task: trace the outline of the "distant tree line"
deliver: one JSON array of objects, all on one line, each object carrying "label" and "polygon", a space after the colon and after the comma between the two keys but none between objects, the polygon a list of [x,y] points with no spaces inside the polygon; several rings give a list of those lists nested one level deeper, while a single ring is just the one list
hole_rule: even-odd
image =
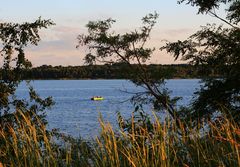
[{"label": "distant tree line", "polygon": [[[131,70],[126,64],[122,63],[118,63],[110,65],[108,64],[103,65],[99,65],[77,66],[58,66],[44,65],[37,67],[23,70],[21,75],[23,79],[131,79],[134,74]],[[151,64],[145,66],[150,75],[152,79],[167,78],[167,79],[176,78],[198,78],[215,77],[219,77],[219,72],[210,70],[210,68],[206,73],[206,68],[202,66],[194,66],[186,64],[163,65]],[[2,76],[2,68],[0,71],[0,76]]]}]

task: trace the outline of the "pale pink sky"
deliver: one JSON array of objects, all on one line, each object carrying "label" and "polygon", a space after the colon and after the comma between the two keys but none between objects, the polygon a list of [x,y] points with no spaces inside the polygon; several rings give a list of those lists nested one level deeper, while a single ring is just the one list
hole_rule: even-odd
[{"label": "pale pink sky", "polygon": [[[40,16],[45,19],[50,19],[54,21],[56,25],[46,30],[41,30],[41,34],[42,40],[37,47],[33,46],[27,49],[27,56],[32,62],[34,66],[39,66],[44,64],[51,65],[61,65],[65,66],[70,65],[83,65],[83,58],[86,53],[86,48],[76,49],[77,42],[76,38],[78,34],[86,33],[87,30],[85,26],[89,21],[105,19],[110,17],[117,20],[117,23],[113,26],[113,30],[121,33],[136,29],[141,26],[141,18],[147,14],[155,11],[160,15],[157,23],[153,30],[149,44],[149,46],[153,46],[159,48],[164,45],[163,40],[173,41],[186,38],[198,29],[202,25],[215,22],[220,23],[217,19],[210,16],[202,15],[196,15],[197,9],[183,4],[178,6],[177,0],[114,0],[38,0],[34,1],[30,0],[9,0],[1,2],[0,11],[0,21],[9,22],[32,22]],[[174,62],[172,57],[164,52],[161,52],[157,49],[152,58],[148,63],[158,63],[165,64],[180,63],[178,62]],[[220,15],[224,15],[223,9],[221,11]]]}]

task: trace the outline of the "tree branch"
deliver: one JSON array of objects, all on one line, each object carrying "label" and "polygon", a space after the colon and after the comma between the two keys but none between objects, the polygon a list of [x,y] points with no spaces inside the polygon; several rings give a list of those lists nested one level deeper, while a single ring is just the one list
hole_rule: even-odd
[{"label": "tree branch", "polygon": [[217,15],[215,12],[209,11],[207,11],[215,17],[219,19],[229,25],[234,28],[240,29],[239,27],[235,26],[226,20]]}]

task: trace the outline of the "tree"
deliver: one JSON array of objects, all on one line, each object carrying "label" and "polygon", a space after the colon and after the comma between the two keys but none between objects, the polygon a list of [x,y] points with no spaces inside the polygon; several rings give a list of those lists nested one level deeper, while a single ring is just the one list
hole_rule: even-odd
[{"label": "tree", "polygon": [[[219,78],[208,78],[204,80],[204,84],[198,92],[196,92],[196,97],[192,104],[192,109],[189,115],[197,119],[212,118],[215,116],[227,111],[227,115],[232,117],[239,122],[240,118],[240,73],[239,69],[240,65],[240,28],[238,24],[240,20],[240,1],[230,0],[181,0],[179,3],[185,2],[199,8],[199,13],[204,13],[212,15],[227,24],[226,26],[222,25],[218,26],[215,24],[203,26],[202,29],[197,32],[184,41],[170,42],[160,49],[165,49],[174,55],[175,59],[181,58],[183,60],[187,60],[190,64],[202,66],[213,71],[217,71],[223,75]],[[222,18],[217,15],[215,11],[216,11],[222,3],[229,7],[226,9],[227,13],[226,18]]]},{"label": "tree", "polygon": [[159,108],[163,110],[167,110],[170,115],[174,118],[175,116],[175,111],[173,106],[176,99],[170,99],[168,94],[168,90],[164,86],[164,78],[157,79],[153,79],[144,64],[151,56],[155,49],[156,48],[148,48],[145,46],[150,36],[151,31],[155,24],[158,17],[157,13],[146,15],[142,20],[144,25],[139,30],[135,30],[124,34],[116,34],[115,32],[111,32],[110,29],[115,20],[111,19],[112,18],[102,21],[90,21],[87,25],[88,31],[88,35],[83,34],[78,36],[79,44],[77,47],[85,45],[89,48],[90,53],[85,56],[85,62],[88,64],[93,64],[97,62],[102,62],[110,64],[118,63],[122,63],[126,65],[131,71],[130,76],[132,82],[139,86],[143,87],[145,91],[140,93],[136,93],[132,99],[135,104],[139,104],[152,102],[156,108]]},{"label": "tree", "polygon": [[[39,29],[48,27],[54,24],[51,20],[43,20],[40,18],[32,23],[25,23],[21,24],[15,23],[0,23],[0,31],[1,51],[0,51],[3,63],[1,69],[2,72],[0,78],[0,129],[16,128],[16,115],[22,118],[22,113],[23,113],[30,117],[35,124],[40,126],[39,121],[45,124],[47,123],[45,119],[45,109],[51,106],[53,102],[51,97],[44,99],[40,98],[34,90],[29,83],[29,96],[30,102],[26,99],[19,99],[16,95],[16,90],[18,86],[22,81],[21,74],[23,70],[31,68],[31,62],[26,59],[24,51],[25,47],[30,44],[37,45],[40,40]],[[0,138],[0,144],[2,143]]]}]

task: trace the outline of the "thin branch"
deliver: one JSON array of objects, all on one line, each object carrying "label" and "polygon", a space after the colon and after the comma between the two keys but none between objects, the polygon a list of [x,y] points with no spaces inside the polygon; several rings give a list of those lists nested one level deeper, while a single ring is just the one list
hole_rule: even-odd
[{"label": "thin branch", "polygon": [[[159,95],[161,95],[161,93],[158,88],[157,88],[155,84],[153,84],[153,87],[151,86],[149,82],[146,81],[146,78],[149,78],[149,76],[147,76],[147,73],[143,67],[138,55],[137,56],[136,51],[134,43],[132,43],[135,55],[135,56],[137,59],[138,65],[139,63],[140,68],[143,72],[144,76],[144,79],[140,74],[139,76],[141,80],[153,96],[160,102],[162,102],[162,100]],[[166,107],[166,108],[168,112],[172,117],[173,118],[175,117],[174,110],[174,109],[171,105],[167,103],[166,105],[165,103]],[[145,41],[142,46],[143,47],[145,43]],[[154,91],[157,90],[157,93]]]},{"label": "thin branch", "polygon": [[235,26],[226,20],[217,15],[215,12],[209,11],[210,15],[211,14],[215,17],[219,19],[229,25],[234,28],[240,29],[239,27]]}]

